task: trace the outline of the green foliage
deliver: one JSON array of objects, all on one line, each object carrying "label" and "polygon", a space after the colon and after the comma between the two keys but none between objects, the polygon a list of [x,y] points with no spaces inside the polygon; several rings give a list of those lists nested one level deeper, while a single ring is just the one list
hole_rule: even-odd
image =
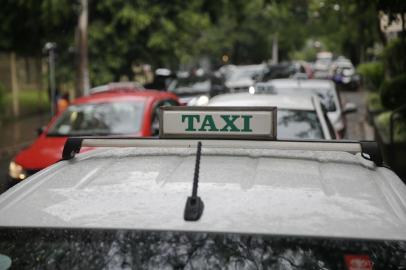
[{"label": "green foliage", "polygon": [[406,74],[406,42],[405,42],[398,38],[389,43],[384,50],[383,54],[383,58],[387,72],[390,77],[394,77],[398,76],[402,74]]},{"label": "green foliage", "polygon": [[39,90],[29,90],[25,91],[21,91],[19,94],[19,98],[20,106],[25,113],[28,114],[31,112],[36,112],[40,111],[42,112],[49,111],[50,109],[50,104],[47,96],[45,91],[42,91],[42,93],[39,93]]},{"label": "green foliage", "polygon": [[5,99],[6,94],[5,87],[0,82],[0,116],[4,113]]},{"label": "green foliage", "polygon": [[72,39],[76,22],[76,5],[68,0],[39,0],[23,1],[5,0],[1,2],[0,17],[2,20],[0,27],[0,50],[12,50],[20,54],[27,55],[40,55],[43,47],[46,42],[51,41],[57,42],[61,50],[63,50],[67,41]]},{"label": "green foliage", "polygon": [[384,69],[384,65],[380,62],[367,62],[369,63],[365,63],[358,65],[357,70],[358,73],[362,75],[364,83],[364,85],[368,90],[373,91],[378,91],[382,84],[384,80],[385,74]]},{"label": "green foliage", "polygon": [[367,96],[367,102],[369,110],[374,111],[383,111],[384,109],[384,108],[381,102],[380,93],[376,92],[369,92]]},{"label": "green foliage", "polygon": [[308,61],[310,62],[315,61],[317,53],[317,49],[313,46],[314,40],[310,39],[306,41],[306,45],[300,50],[298,51],[294,51],[290,53],[290,57],[291,59]]},{"label": "green foliage", "polygon": [[[40,90],[22,90],[24,91],[19,91],[18,98],[19,105],[20,109],[20,116],[22,117],[40,112],[46,112],[50,110],[50,104],[47,95],[46,91]],[[12,112],[12,94],[8,93],[4,98],[5,102],[5,111]]]},{"label": "green foliage", "polygon": [[[310,60],[315,54],[315,48],[307,46],[301,51],[307,40],[318,40],[324,44],[324,48],[349,57],[356,62],[365,59],[365,51],[377,40],[377,1],[326,0],[322,2],[318,0],[297,1],[293,0],[190,0],[155,1],[149,0],[99,0],[89,2],[89,68],[91,83],[95,85],[117,80],[123,76],[133,79],[133,65],[141,63],[148,63],[155,67],[167,67],[175,69],[193,65],[203,56],[209,57],[215,66],[221,64],[222,55],[227,54],[233,64],[256,63],[268,60],[271,56],[273,38],[278,37],[280,60],[287,60],[292,57]],[[3,0],[0,11],[0,50],[13,50],[20,54],[41,55],[44,44],[49,41],[57,42],[57,78],[59,84],[74,80],[75,72],[74,36],[80,8],[79,1],[59,0],[34,0],[27,1]]]},{"label": "green foliage", "polygon": [[[390,118],[392,114],[392,111],[389,111],[382,113],[375,118],[375,125],[379,131],[383,139],[386,143],[389,143],[390,139]],[[395,143],[404,142],[406,142],[406,118],[404,117],[402,118],[397,118],[394,122],[394,132],[393,134]]]},{"label": "green foliage", "polygon": [[406,104],[406,74],[403,74],[391,80],[387,81],[385,81],[382,85],[380,90],[381,96],[381,101],[385,108],[390,109],[395,109],[401,106]]},{"label": "green foliage", "polygon": [[366,49],[374,44],[378,38],[378,30],[377,32],[378,19],[376,1],[360,1],[344,0],[340,1],[330,0],[321,1],[315,0],[309,1],[309,13],[311,18],[308,28],[309,34],[309,38],[320,41],[323,45],[322,49],[331,51],[335,53],[344,55],[352,59],[355,64],[366,61]]}]

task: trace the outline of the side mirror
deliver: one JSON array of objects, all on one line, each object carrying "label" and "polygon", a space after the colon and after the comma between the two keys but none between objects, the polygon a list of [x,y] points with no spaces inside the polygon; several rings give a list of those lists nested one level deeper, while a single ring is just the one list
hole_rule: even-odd
[{"label": "side mirror", "polygon": [[155,113],[151,124],[151,136],[153,136],[154,137],[159,135],[159,120],[158,113]]},{"label": "side mirror", "polygon": [[356,112],[358,110],[357,106],[353,103],[346,103],[343,109],[343,114],[347,114]]},{"label": "side mirror", "polygon": [[37,129],[36,131],[38,136],[39,136],[45,131],[45,127],[43,126],[38,128]]}]

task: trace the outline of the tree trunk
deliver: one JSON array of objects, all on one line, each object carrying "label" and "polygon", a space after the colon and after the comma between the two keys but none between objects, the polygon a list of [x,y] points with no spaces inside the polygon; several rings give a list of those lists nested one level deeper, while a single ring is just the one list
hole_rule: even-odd
[{"label": "tree trunk", "polygon": [[81,0],[81,10],[78,21],[78,26],[76,35],[77,41],[77,47],[76,51],[77,55],[77,67],[76,90],[76,97],[89,94],[90,82],[89,84],[88,61],[88,50],[87,37],[88,15],[88,0]]},{"label": "tree trunk", "polygon": [[13,115],[14,117],[18,117],[20,115],[19,98],[19,90],[17,72],[16,58],[16,54],[12,51],[10,54],[10,67],[11,81],[12,95]]}]

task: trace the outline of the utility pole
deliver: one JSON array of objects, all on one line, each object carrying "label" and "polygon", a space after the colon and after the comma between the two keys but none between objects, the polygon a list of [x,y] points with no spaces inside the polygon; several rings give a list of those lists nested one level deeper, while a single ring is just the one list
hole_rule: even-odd
[{"label": "utility pole", "polygon": [[278,35],[276,34],[274,34],[272,42],[272,64],[278,64]]},{"label": "utility pole", "polygon": [[80,12],[78,20],[78,25],[76,34],[77,50],[76,48],[77,58],[77,64],[76,87],[76,97],[89,94],[89,90],[90,86],[88,68],[88,39],[87,35],[88,27],[88,0],[80,0]]},{"label": "utility pole", "polygon": [[16,56],[15,52],[10,53],[10,67],[11,81],[12,95],[13,113],[14,117],[18,117],[20,113],[19,102],[19,88],[17,75],[17,71]]}]

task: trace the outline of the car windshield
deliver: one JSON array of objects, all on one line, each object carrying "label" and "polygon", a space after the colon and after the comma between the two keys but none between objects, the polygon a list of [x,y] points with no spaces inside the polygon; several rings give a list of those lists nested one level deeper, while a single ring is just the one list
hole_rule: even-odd
[{"label": "car windshield", "polygon": [[131,134],[137,133],[140,129],[143,112],[143,102],[136,102],[120,101],[118,102],[111,102],[89,103],[69,106],[58,118],[48,131],[47,136],[72,136],[95,135],[108,135]]},{"label": "car windshield", "polygon": [[210,91],[211,87],[211,82],[209,78],[205,77],[194,77],[192,78],[179,78],[171,82],[171,83],[168,88],[168,90],[175,93],[175,94],[196,93],[196,94],[201,93],[207,93]]},{"label": "car windshield", "polygon": [[295,110],[278,109],[277,116],[278,119],[277,128],[278,139],[324,139],[324,133],[323,135],[321,124],[317,115],[315,111]]},{"label": "car windshield", "polygon": [[345,240],[345,239],[280,236],[224,233],[153,231],[78,229],[30,229],[2,228],[0,232],[0,266],[7,270],[10,266],[14,269],[279,269],[283,270],[298,269],[373,269],[401,269],[406,263],[406,243],[402,241]]}]

